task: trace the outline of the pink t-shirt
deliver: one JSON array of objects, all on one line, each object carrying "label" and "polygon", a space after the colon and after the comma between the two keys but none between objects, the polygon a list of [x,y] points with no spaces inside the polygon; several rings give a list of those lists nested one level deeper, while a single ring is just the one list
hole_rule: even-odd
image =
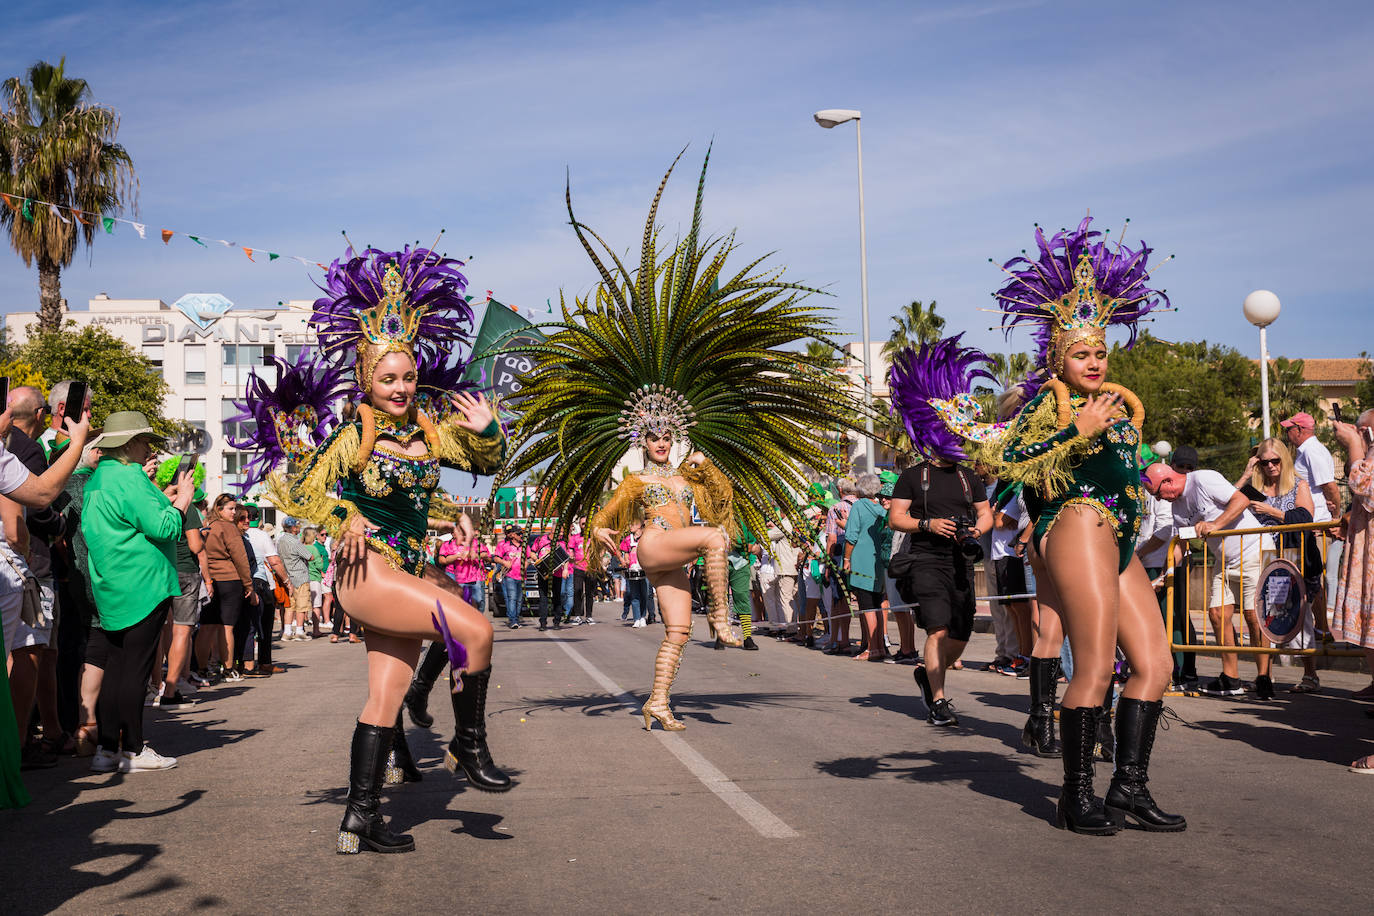
[{"label": "pink t-shirt", "polygon": [[587,568],[587,561],[585,551],[585,540],[582,534],[571,534],[565,542],[565,548],[572,560],[573,569],[586,572]]},{"label": "pink t-shirt", "polygon": [[483,560],[491,555],[490,550],[478,540],[462,551],[451,541],[440,546],[440,558],[450,576],[457,582],[463,584],[484,581],[486,572]]},{"label": "pink t-shirt", "polygon": [[518,546],[508,540],[503,540],[492,552],[493,556],[512,563],[511,567],[507,575],[513,578],[522,579],[523,575],[522,567],[525,551],[523,546]]}]

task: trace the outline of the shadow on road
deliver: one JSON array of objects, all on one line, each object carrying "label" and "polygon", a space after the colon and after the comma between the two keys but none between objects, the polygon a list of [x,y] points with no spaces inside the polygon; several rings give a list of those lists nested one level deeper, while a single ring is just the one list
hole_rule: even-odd
[{"label": "shadow on road", "polygon": [[[788,693],[768,693],[758,692],[727,694],[674,694],[671,701],[673,712],[679,718],[714,724],[729,724],[728,720],[718,718],[715,713],[730,709],[755,709],[776,708],[821,710],[817,696]],[[544,699],[519,708],[511,708],[497,712],[493,716],[511,713],[530,715],[559,710],[571,710],[587,716],[625,715],[637,716],[639,707],[647,698],[647,691],[630,694],[634,697],[635,709],[627,709],[620,700],[602,693],[572,694]]]},{"label": "shadow on road", "polygon": [[[205,793],[198,789],[183,793],[176,802],[154,811],[134,811],[135,803],[124,799],[99,799],[100,791],[120,786],[124,777],[115,775],[99,783],[63,781],[45,791],[34,793],[34,802],[20,811],[8,812],[0,821],[0,833],[5,833],[8,852],[0,863],[7,899],[1,910],[28,913],[48,913],[68,904],[74,898],[94,888],[115,885],[145,869],[164,851],[160,843],[105,843],[94,838],[97,832],[119,821],[155,818],[181,810],[201,799]],[[184,885],[183,880],[174,876],[164,876],[145,888],[122,895],[124,900],[142,900]],[[24,838],[22,855],[16,855],[20,837]],[[32,880],[33,870],[42,875],[41,880]]]},{"label": "shadow on road", "polygon": [[1028,763],[999,753],[972,751],[966,749],[948,750],[933,749],[926,751],[905,751],[886,755],[838,758],[830,761],[816,761],[815,768],[824,774],[845,779],[895,778],[920,783],[962,782],[975,792],[1018,805],[1029,815],[1044,818],[1051,818],[1060,787],[1050,784],[1027,773]]}]

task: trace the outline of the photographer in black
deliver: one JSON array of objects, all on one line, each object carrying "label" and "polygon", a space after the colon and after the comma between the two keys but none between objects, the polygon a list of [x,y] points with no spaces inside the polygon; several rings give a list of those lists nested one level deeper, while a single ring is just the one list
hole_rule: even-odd
[{"label": "photographer in black", "polygon": [[959,659],[971,635],[975,610],[974,565],[982,554],[977,540],[994,526],[985,488],[972,469],[941,459],[925,460],[904,471],[896,483],[889,511],[889,525],[895,530],[909,533],[905,552],[892,559],[889,570],[904,601],[915,604],[916,621],[927,633],[922,665],[913,672],[928,709],[927,722],[939,726],[957,726],[957,718],[944,692],[946,671]]}]

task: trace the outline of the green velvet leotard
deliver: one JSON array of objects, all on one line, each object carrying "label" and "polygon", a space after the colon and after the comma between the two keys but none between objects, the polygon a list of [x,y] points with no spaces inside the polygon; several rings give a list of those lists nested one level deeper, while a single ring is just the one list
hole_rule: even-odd
[{"label": "green velvet leotard", "polygon": [[[1096,511],[1114,530],[1119,553],[1119,571],[1124,571],[1133,556],[1141,521],[1142,497],[1138,450],[1141,435],[1128,418],[1121,416],[1090,441],[1082,439],[1073,423],[1045,439],[1027,435],[1029,420],[1048,397],[1050,409],[1055,405],[1053,395],[1046,390],[1028,402],[1011,430],[1002,454],[1003,463],[1011,467],[1045,458],[1063,449],[1071,453],[1066,467],[1072,479],[1066,486],[1052,488],[1028,480],[1023,492],[1037,550],[1065,506],[1084,505]],[[1086,403],[1086,398],[1074,392],[1071,402],[1075,413]]]},{"label": "green velvet leotard", "polygon": [[440,481],[440,465],[480,473],[494,473],[504,456],[505,439],[495,420],[480,434],[458,428],[451,422],[439,424],[440,452],[416,456],[404,455],[393,442],[377,442],[359,472],[353,465],[361,435],[361,423],[356,419],[342,424],[316,449],[299,476],[293,480],[290,495],[294,510],[318,523],[337,537],[355,511],[374,525],[366,537],[368,546],[383,555],[392,567],[421,576],[427,561],[425,541],[429,518],[434,515],[430,500]]}]

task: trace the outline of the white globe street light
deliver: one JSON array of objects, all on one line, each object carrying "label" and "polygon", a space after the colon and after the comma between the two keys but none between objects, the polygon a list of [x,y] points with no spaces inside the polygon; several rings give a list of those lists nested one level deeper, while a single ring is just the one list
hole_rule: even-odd
[{"label": "white globe street light", "polygon": [[1173,449],[1172,445],[1167,440],[1160,440],[1152,445],[1151,450],[1163,460],[1167,460],[1168,456],[1172,453]]},{"label": "white globe street light", "polygon": [[855,121],[858,165],[858,196],[860,227],[862,358],[865,408],[868,415],[866,419],[866,472],[876,472],[876,464],[874,430],[872,416],[872,376],[869,340],[870,336],[863,185],[861,128],[861,111],[849,109],[827,109],[816,112],[813,117],[821,127],[829,129],[851,121]]},{"label": "white globe street light", "polygon": [[1248,321],[1259,328],[1262,395],[1262,420],[1265,439],[1270,438],[1270,409],[1268,387],[1268,359],[1266,335],[1266,328],[1278,318],[1281,308],[1280,299],[1269,290],[1255,290],[1245,297],[1243,304],[1243,313]]}]

